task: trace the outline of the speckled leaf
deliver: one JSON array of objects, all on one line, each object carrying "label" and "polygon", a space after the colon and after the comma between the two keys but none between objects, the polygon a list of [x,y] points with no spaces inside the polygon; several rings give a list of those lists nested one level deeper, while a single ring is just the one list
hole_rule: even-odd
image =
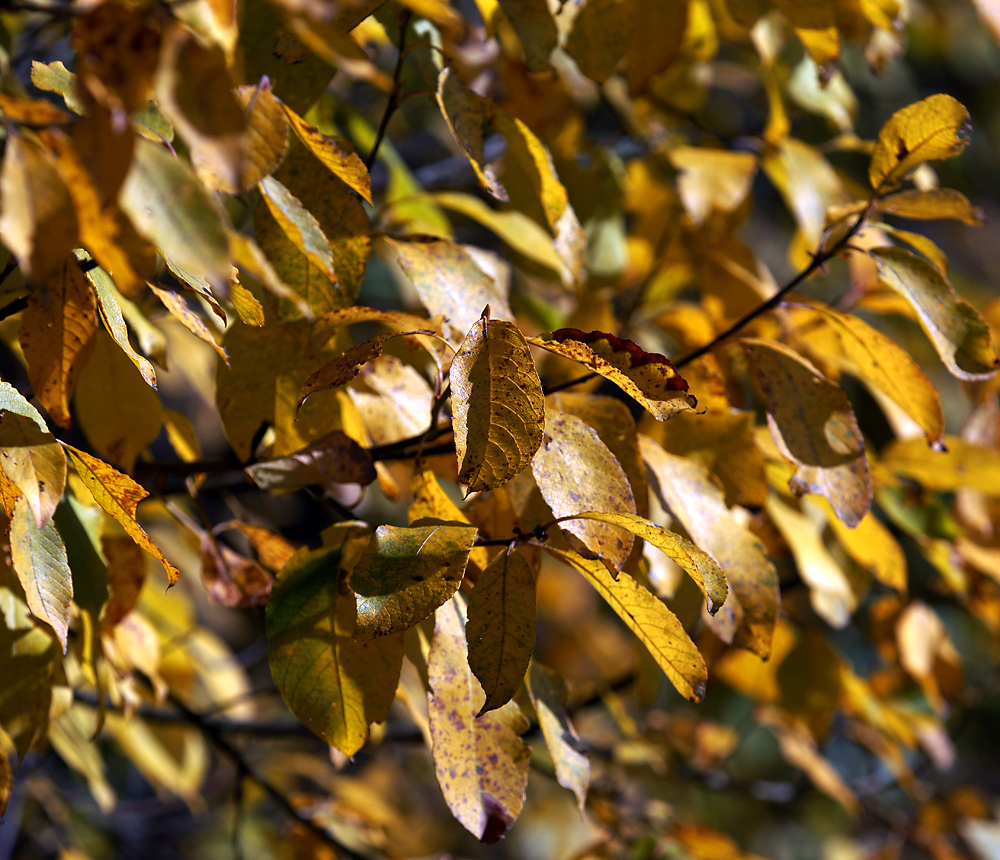
[{"label": "speckled leaf", "polygon": [[244,111],[246,126],[240,188],[233,190],[245,191],[275,170],[285,155],[289,142],[289,124],[284,107],[269,89],[246,85],[235,90],[236,100]]},{"label": "speckled leaf", "polygon": [[615,580],[600,563],[583,558],[579,555],[545,547],[556,557],[581,573],[610,607],[637,636],[677,690],[689,700],[698,701],[704,694],[707,681],[707,668],[704,660],[678,618],[661,600],[627,574],[623,573]]},{"label": "speckled leaf", "polygon": [[950,95],[936,94],[897,111],[882,127],[873,152],[869,168],[869,177],[873,188],[884,191],[893,189],[914,169],[925,161],[950,158],[959,154],[968,143],[971,126],[968,110]]},{"label": "speckled leaf", "polygon": [[247,468],[246,472],[258,487],[265,490],[293,489],[311,485],[330,487],[335,484],[356,483],[364,486],[375,481],[376,474],[372,459],[367,451],[341,431],[335,431],[300,451],[281,458],[259,462]]},{"label": "speckled leaf", "polygon": [[40,428],[35,418],[0,408],[0,465],[6,477],[21,491],[34,518],[37,529],[44,530],[51,519],[63,493],[67,474],[67,465],[65,453],[53,435]]},{"label": "speckled leaf", "polygon": [[272,215],[290,240],[322,274],[335,284],[337,279],[330,244],[316,219],[288,189],[272,176],[266,176],[258,183],[262,196]]},{"label": "speckled leaf", "polygon": [[589,757],[582,751],[582,744],[571,722],[566,708],[567,696],[567,687],[562,677],[536,661],[532,661],[528,674],[528,687],[531,700],[537,714],[540,728],[551,757],[557,780],[561,786],[575,793],[581,812],[584,807],[591,774]]},{"label": "speckled leaf", "polygon": [[658,420],[666,420],[678,412],[694,408],[698,401],[687,393],[688,385],[665,356],[645,351],[635,342],[600,331],[586,332],[576,329],[561,329],[549,334],[531,338],[529,342],[553,353],[577,362],[611,381],[644,407]]},{"label": "speckled leaf", "polygon": [[64,544],[54,523],[50,522],[41,530],[37,526],[26,499],[22,497],[16,505],[10,533],[11,562],[24,590],[28,606],[34,615],[51,626],[60,642],[64,653],[67,648],[71,601],[73,596],[73,584]]},{"label": "speckled leaf", "polygon": [[381,525],[352,571],[349,583],[356,595],[358,613],[355,639],[362,641],[402,631],[419,623],[452,596],[460,585],[477,530],[474,526],[437,525],[405,528]]},{"label": "speckled leaf", "polygon": [[283,106],[288,121],[299,139],[320,162],[358,194],[370,205],[372,204],[371,183],[367,168],[357,153],[345,151],[337,141],[324,135],[314,126],[308,123],[288,107]]},{"label": "speckled leaf", "polygon": [[355,601],[339,570],[341,547],[299,552],[286,564],[272,588],[266,616],[270,669],[276,685],[289,709],[311,730],[348,757],[354,755],[365,743],[370,723],[384,721],[391,706],[401,669],[404,646],[403,636],[388,636],[372,642],[357,642],[352,638],[356,612]]},{"label": "speckled leaf", "polygon": [[935,266],[902,249],[886,247],[871,250],[882,283],[898,292],[909,301],[918,314],[921,324],[949,371],[958,378],[969,381],[983,380],[992,377],[1000,366],[988,325],[977,310],[963,299]]},{"label": "speckled leaf", "polygon": [[[532,462],[532,471],[542,495],[556,517],[571,517],[583,511],[599,511],[635,514],[635,502],[628,479],[617,460],[593,429],[577,417],[549,410],[542,443]],[[578,519],[561,523],[560,527],[579,551],[591,558],[600,559],[614,577],[618,574],[630,554],[634,540],[632,534],[623,528],[594,520]]]},{"label": "speckled leaf", "polygon": [[459,478],[473,492],[498,488],[526,468],[541,442],[544,422],[544,400],[540,381],[525,340],[519,329],[512,323],[485,316],[474,324],[452,363],[450,376]]},{"label": "speckled leaf", "polygon": [[477,716],[496,709],[507,703],[517,691],[528,669],[535,642],[535,576],[528,562],[519,550],[510,546],[496,555],[477,580],[468,605],[469,620],[466,629],[470,667],[488,696]]},{"label": "speckled leaf", "polygon": [[498,711],[477,717],[485,696],[470,671],[465,634],[465,613],[455,598],[438,608],[435,619],[435,630],[427,665],[429,683],[428,712],[434,769],[440,787],[451,812],[462,825],[483,842],[491,845],[504,835],[517,818],[524,804],[531,750],[518,737],[529,725],[515,704],[509,703]]},{"label": "speckled leaf", "polygon": [[796,472],[788,484],[796,495],[812,492],[827,498],[840,518],[851,527],[855,526],[871,507],[873,488],[863,441],[850,401],[842,389],[825,379],[817,369],[794,351],[778,343],[744,338],[742,342],[747,352],[755,379],[765,395],[768,423],[775,442],[782,454],[796,464]]}]

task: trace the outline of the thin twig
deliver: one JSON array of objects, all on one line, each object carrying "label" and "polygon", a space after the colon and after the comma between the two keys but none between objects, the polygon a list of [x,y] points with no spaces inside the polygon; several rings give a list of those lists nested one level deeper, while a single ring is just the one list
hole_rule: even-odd
[{"label": "thin twig", "polygon": [[388,124],[398,105],[402,86],[401,79],[402,70],[406,55],[405,50],[406,37],[412,15],[408,8],[403,11],[399,19],[399,27],[400,31],[397,58],[393,75],[393,86],[388,99],[385,110],[381,119],[371,151],[365,161],[365,164],[370,173],[381,144],[385,136]]},{"label": "thin twig", "polygon": [[12,254],[7,263],[2,271],[0,271],[0,287],[10,275],[18,266],[18,259],[14,256]]}]

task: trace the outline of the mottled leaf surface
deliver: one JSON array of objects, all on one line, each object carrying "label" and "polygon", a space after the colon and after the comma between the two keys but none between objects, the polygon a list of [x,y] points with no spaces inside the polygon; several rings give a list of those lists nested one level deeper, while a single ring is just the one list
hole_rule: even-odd
[{"label": "mottled leaf surface", "polygon": [[67,466],[65,454],[53,435],[41,429],[33,418],[13,411],[0,410],[0,465],[5,475],[22,493],[33,516],[37,529],[44,529],[51,519],[60,500],[66,483]]}]

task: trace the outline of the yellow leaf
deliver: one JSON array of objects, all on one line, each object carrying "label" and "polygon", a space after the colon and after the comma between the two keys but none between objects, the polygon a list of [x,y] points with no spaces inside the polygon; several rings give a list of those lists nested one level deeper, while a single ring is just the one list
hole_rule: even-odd
[{"label": "yellow leaf", "polygon": [[[435,520],[442,522],[462,523],[472,525],[471,520],[449,497],[442,488],[435,474],[428,468],[414,470],[410,485],[410,492],[414,499],[408,509],[409,525],[429,523],[422,521]],[[488,548],[479,546],[473,549],[470,554],[470,564],[480,571],[484,570],[489,562]]]},{"label": "yellow leaf", "polygon": [[713,665],[713,676],[754,701],[761,702],[777,702],[783,697],[778,682],[778,673],[784,660],[794,647],[797,640],[791,625],[787,621],[779,620],[775,626],[769,656],[765,659],[755,652],[735,648],[727,649]]},{"label": "yellow leaf", "polygon": [[652,484],[663,505],[674,515],[698,546],[719,562],[730,586],[730,596],[722,605],[720,624],[726,624],[726,616],[731,614],[733,626],[728,637],[735,644],[749,649],[765,660],[769,657],[780,601],[777,575],[773,564],[766,558],[763,545],[746,527],[741,525],[729,510],[722,492],[718,489],[707,470],[692,459],[669,454],[647,436],[639,436],[641,452],[653,479]]},{"label": "yellow leaf", "polygon": [[524,555],[511,545],[496,555],[477,580],[468,604],[469,621],[466,626],[469,666],[488,695],[477,716],[505,705],[520,688],[534,650],[536,621],[535,610],[536,597],[534,572]]},{"label": "yellow leaf", "polygon": [[627,574],[622,573],[615,580],[600,563],[584,559],[578,555],[546,547],[554,556],[582,574],[609,606],[637,636],[677,690],[689,700],[698,701],[704,694],[707,681],[707,669],[702,656],[673,612],[657,597]]},{"label": "yellow leaf", "polygon": [[905,250],[885,246],[869,252],[875,260],[881,282],[895,290],[909,301],[918,314],[921,324],[949,371],[958,378],[969,381],[988,379],[997,373],[1000,362],[991,338],[989,326],[974,307],[962,299],[938,269]]},{"label": "yellow leaf", "polygon": [[619,62],[625,54],[633,22],[629,20],[628,7],[622,0],[589,0],[580,10],[573,21],[573,25],[565,44],[565,50],[575,61],[584,75],[598,83],[604,83],[614,72]]},{"label": "yellow leaf", "polygon": [[218,341],[215,334],[204,321],[189,305],[181,293],[173,289],[149,283],[149,287],[160,300],[169,313],[176,319],[189,331],[201,340],[211,346],[224,361],[228,362],[228,357],[224,349]]},{"label": "yellow leaf", "polygon": [[906,559],[902,549],[888,528],[870,511],[854,529],[847,528],[831,511],[828,521],[837,539],[851,558],[867,570],[882,584],[897,591],[906,593],[907,588],[907,568]]},{"label": "yellow leaf", "polygon": [[427,702],[434,769],[444,797],[453,815],[465,828],[482,841],[491,844],[503,836],[517,818],[524,803],[531,751],[518,737],[527,727],[527,721],[515,704],[509,703],[499,711],[478,716],[484,696],[469,667],[465,630],[465,613],[455,598],[440,606],[436,613],[434,635],[427,662],[430,691]]},{"label": "yellow leaf", "polygon": [[263,307],[253,294],[246,287],[235,281],[230,287],[230,300],[239,317],[245,324],[257,327],[263,326],[265,322]]},{"label": "yellow leaf", "polygon": [[[937,244],[922,234],[904,230],[892,225],[882,223],[877,226],[892,238],[900,240],[914,249],[929,260],[938,270],[942,275],[947,276],[949,269],[949,261],[947,256]],[[887,291],[883,291],[883,300],[890,296],[905,306],[903,316],[912,316],[912,311],[901,296],[893,296]],[[858,306],[863,308],[874,298],[875,294],[869,294]]]},{"label": "yellow leaf", "polygon": [[627,5],[627,14],[633,23],[624,59],[624,73],[631,93],[638,93],[646,89],[654,77],[667,70],[679,56],[686,32],[688,16],[688,5],[686,1],[648,4],[640,0],[632,0]]},{"label": "yellow leaf", "polygon": [[15,484],[0,470],[0,503],[7,518],[8,522],[13,518],[14,510],[17,502],[22,496],[21,492]]},{"label": "yellow leaf", "polygon": [[[575,416],[550,410],[546,416],[545,431],[541,446],[531,463],[533,474],[544,499],[557,518],[574,517],[582,511],[601,511],[635,514],[635,502],[628,479],[617,460],[593,429]],[[559,525],[575,548],[589,558],[599,559],[614,576],[618,575],[629,556],[634,542],[632,534],[621,527],[597,521],[573,519]]]},{"label": "yellow leaf", "polygon": [[346,396],[356,409],[360,425],[364,428],[360,435],[367,434],[373,445],[381,445],[416,436],[427,431],[434,399],[434,394],[427,380],[415,369],[394,356],[381,356],[363,367],[358,379],[346,389]]},{"label": "yellow leaf", "polygon": [[37,417],[0,409],[0,463],[4,474],[21,492],[33,517],[38,530],[44,530],[51,519],[62,496],[66,481],[67,471],[66,457],[54,436],[39,426]]},{"label": "yellow leaf", "polygon": [[546,0],[500,0],[499,6],[509,20],[521,43],[523,49],[528,70],[532,72],[543,72],[550,68],[548,58],[558,41],[558,31],[548,6]]},{"label": "yellow leaf", "polygon": [[[309,304],[281,279],[274,267],[254,239],[234,230],[228,230],[230,253],[234,265],[257,281],[275,296],[291,302],[304,317],[309,318],[313,315]],[[243,321],[253,325],[263,325],[264,321],[263,308],[253,294],[234,281],[230,286],[230,300]]]},{"label": "yellow leaf", "polygon": [[842,389],[825,379],[810,363],[790,349],[778,343],[744,338],[744,343],[756,381],[765,394],[768,423],[779,451],[796,465],[795,473],[788,485],[797,496],[811,491],[827,498],[841,520],[851,527],[855,526],[871,507],[873,488],[862,437],[850,402]]},{"label": "yellow leaf", "polygon": [[64,445],[77,473],[97,504],[118,521],[135,543],[163,564],[170,586],[178,581],[178,571],[163,555],[136,521],[136,508],[138,503],[149,494],[127,475],[120,473],[103,461],[69,445]]},{"label": "yellow leaf", "polygon": [[680,173],[677,180],[678,192],[686,210],[697,225],[704,223],[714,211],[729,213],[737,209],[748,196],[758,165],[757,157],[751,153],[686,146],[681,146],[670,150],[668,154],[672,164]]},{"label": "yellow leaf", "polygon": [[929,490],[948,492],[959,490],[975,490],[991,496],[1000,496],[1000,451],[994,448],[973,443],[956,436],[946,436],[944,440],[945,449],[941,451],[932,450],[923,440],[917,438],[895,441],[883,450],[879,462],[880,467],[903,477],[916,481]]},{"label": "yellow leaf", "polygon": [[432,315],[443,315],[460,335],[475,325],[484,307],[490,306],[492,315],[500,319],[512,319],[505,289],[480,268],[467,250],[450,240],[420,237],[405,241],[386,239],[386,244],[391,250],[400,266],[413,283],[422,303]]},{"label": "yellow leaf", "polygon": [[433,335],[427,336],[415,335],[416,340],[421,343],[440,367],[446,363],[446,355],[453,354],[453,350],[440,335],[438,321],[423,318],[413,314],[395,310],[381,310],[356,305],[332,311],[316,321],[311,342],[314,348],[319,348],[337,333],[338,329],[348,324],[367,322],[379,322],[389,326],[398,331],[434,330]]},{"label": "yellow leaf", "polygon": [[937,94],[898,110],[881,128],[869,167],[869,176],[872,187],[878,191],[892,190],[913,170],[925,161],[951,158],[959,154],[968,143],[971,126],[968,110],[950,95]]},{"label": "yellow leaf", "polygon": [[356,442],[340,431],[335,431],[298,452],[281,458],[259,462],[247,468],[246,472],[258,487],[265,490],[292,489],[313,485],[331,488],[336,484],[355,483],[365,486],[375,480],[375,469],[370,455]]},{"label": "yellow leaf", "polygon": [[71,116],[47,100],[37,100],[26,97],[0,93],[0,112],[4,119],[13,124],[24,124],[35,127],[67,125],[71,120]]},{"label": "yellow leaf", "polygon": [[266,176],[260,181],[259,186],[263,198],[271,214],[289,239],[302,254],[327,278],[335,285],[337,280],[330,242],[324,234],[317,220],[287,188],[271,176]]},{"label": "yellow leaf", "polygon": [[36,280],[44,280],[61,270],[65,260],[77,241],[78,223],[70,192],[56,168],[41,148],[18,134],[8,132],[0,175],[0,239],[15,255],[26,277]]},{"label": "yellow leaf", "polygon": [[687,393],[688,385],[665,356],[647,352],[631,340],[617,337],[604,332],[588,332],[567,328],[529,339],[529,343],[581,364],[611,381],[644,407],[658,420],[665,420],[678,413],[696,407],[697,400]]},{"label": "yellow leaf", "polygon": [[37,527],[26,498],[22,497],[16,504],[10,532],[11,562],[24,590],[28,606],[35,616],[50,625],[55,632],[65,654],[67,649],[71,602],[73,597],[73,582],[65,547],[55,524],[50,521],[42,528]]},{"label": "yellow leaf", "polygon": [[944,432],[944,415],[938,392],[919,366],[902,347],[854,315],[842,314],[823,307],[795,311],[796,329],[803,332],[803,341],[825,359],[844,365],[847,370],[870,382],[893,400],[924,429],[929,444],[939,444]]},{"label": "yellow leaf", "polygon": [[299,552],[285,565],[272,589],[266,615],[270,667],[277,688],[293,713],[322,739],[350,757],[362,747],[368,735],[369,724],[385,720],[393,700],[402,663],[404,640],[401,635],[388,636],[372,642],[357,642],[352,638],[357,607],[339,569],[342,550],[338,548]]},{"label": "yellow leaf", "polygon": [[354,638],[361,641],[402,631],[417,624],[448,600],[460,586],[477,531],[474,526],[435,525],[406,528],[380,526],[351,573],[349,584],[357,596],[358,620]]},{"label": "yellow leaf", "polygon": [[494,489],[506,483],[528,465],[541,442],[545,422],[544,401],[540,381],[524,337],[513,323],[488,318],[488,308],[482,318],[474,324],[452,363],[450,375],[454,427],[459,468],[459,480],[468,485],[468,493]]},{"label": "yellow leaf", "polygon": [[278,167],[287,150],[289,142],[289,124],[284,107],[269,89],[252,86],[241,86],[235,90],[236,100],[245,113],[246,129],[241,177],[241,187],[235,190],[247,191]]},{"label": "yellow leaf", "polygon": [[582,745],[566,711],[567,693],[566,683],[562,677],[536,661],[532,661],[528,674],[528,689],[546,745],[549,750],[558,783],[576,795],[580,809],[584,809],[591,773],[589,758],[581,749]]},{"label": "yellow leaf", "polygon": [[67,107],[79,116],[86,112],[82,102],[77,94],[76,75],[68,70],[61,61],[56,61],[46,64],[33,59],[31,67],[31,83],[40,90],[56,93],[62,95]]},{"label": "yellow leaf", "polygon": [[282,105],[288,121],[299,139],[320,162],[358,194],[370,205],[372,205],[371,180],[367,169],[357,153],[344,151],[337,141],[324,135],[314,126],[308,123],[286,105]]},{"label": "yellow leaf", "polygon": [[[69,400],[75,389],[79,374],[93,352],[97,327],[95,296],[74,258],[68,257],[60,270],[48,278],[40,288],[29,297],[19,333],[19,341],[28,366],[28,376],[36,395],[53,420],[62,427],[70,426]],[[43,290],[47,301],[40,300]]]},{"label": "yellow leaf", "polygon": [[896,638],[899,650],[899,660],[901,667],[919,683],[932,707],[941,714],[946,707],[939,681],[942,672],[961,672],[961,658],[939,615],[929,606],[919,601],[914,601],[903,610],[896,624]]},{"label": "yellow leaf", "polygon": [[878,200],[878,211],[899,217],[913,219],[955,219],[971,226],[982,226],[986,220],[982,209],[973,205],[964,194],[952,189],[942,188],[904,190]]}]

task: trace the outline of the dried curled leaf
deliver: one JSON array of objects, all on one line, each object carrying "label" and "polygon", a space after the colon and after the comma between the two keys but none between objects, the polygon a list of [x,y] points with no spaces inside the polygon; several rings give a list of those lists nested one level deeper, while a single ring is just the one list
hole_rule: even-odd
[{"label": "dried curled leaf", "polygon": [[578,329],[563,328],[546,335],[530,338],[529,343],[579,363],[611,381],[648,410],[658,420],[665,420],[681,411],[696,408],[697,399],[688,393],[688,384],[680,375],[669,359],[660,354],[647,352],[632,340],[599,331],[585,332]]},{"label": "dried curled leaf", "polygon": [[341,431],[334,431],[299,451],[287,456],[254,464],[246,469],[247,474],[263,490],[293,489],[311,485],[330,487],[336,484],[355,483],[364,486],[373,482],[376,477],[375,468],[371,457],[365,449]]},{"label": "dried curled leaf", "polygon": [[452,363],[450,374],[456,445],[459,465],[459,480],[468,485],[469,492],[494,489],[504,484],[527,467],[542,441],[542,429],[545,423],[544,400],[540,381],[524,337],[513,323],[484,317],[474,324]]}]

